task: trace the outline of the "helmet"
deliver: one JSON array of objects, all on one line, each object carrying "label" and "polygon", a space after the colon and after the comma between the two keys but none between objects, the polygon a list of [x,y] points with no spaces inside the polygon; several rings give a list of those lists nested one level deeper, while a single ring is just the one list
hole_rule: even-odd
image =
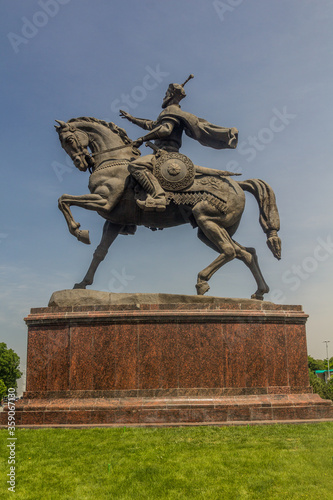
[{"label": "helmet", "polygon": [[182,84],[170,83],[167,90],[166,95],[163,101],[162,107],[166,107],[170,101],[174,98],[177,98],[178,102],[187,96],[183,87],[190,79],[195,77],[191,74],[187,80]]},{"label": "helmet", "polygon": [[174,96],[180,97],[182,99],[187,96],[186,95],[185,90],[184,91],[183,85],[171,83],[168,88],[168,92]]}]

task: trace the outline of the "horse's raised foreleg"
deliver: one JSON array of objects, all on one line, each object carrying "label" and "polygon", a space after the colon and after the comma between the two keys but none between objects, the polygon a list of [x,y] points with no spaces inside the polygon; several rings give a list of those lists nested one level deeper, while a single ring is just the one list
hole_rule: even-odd
[{"label": "horse's raised foreleg", "polygon": [[58,207],[60,209],[64,216],[68,226],[68,228],[71,234],[77,237],[78,240],[83,242],[87,244],[90,244],[89,236],[89,232],[85,230],[83,231],[79,229],[80,227],[80,223],[77,223],[74,219],[68,205],[67,204],[60,201],[60,199],[59,198]]},{"label": "horse's raised foreleg", "polygon": [[91,285],[93,282],[95,273],[99,265],[104,259],[107,254],[109,248],[118,235],[123,226],[119,225],[106,221],[103,228],[103,232],[101,240],[94,253],[92,261],[88,270],[82,282],[74,284],[74,289],[85,289],[87,285]]},{"label": "horse's raised foreleg", "polygon": [[88,194],[80,196],[76,196],[64,194],[58,199],[58,206],[65,218],[68,225],[69,230],[72,235],[76,236],[78,240],[86,244],[90,244],[89,235],[89,231],[85,230],[80,230],[80,224],[75,221],[70,209],[70,206],[75,206],[94,211],[102,212],[110,210],[111,206],[107,198],[105,198],[98,194]]},{"label": "horse's raised foreleg", "polygon": [[251,271],[256,281],[257,285],[257,290],[251,297],[252,299],[263,300],[263,295],[269,292],[269,288],[262,275],[258,262],[255,248],[245,247],[241,246],[238,242],[234,242],[236,251],[236,257],[244,262]]}]

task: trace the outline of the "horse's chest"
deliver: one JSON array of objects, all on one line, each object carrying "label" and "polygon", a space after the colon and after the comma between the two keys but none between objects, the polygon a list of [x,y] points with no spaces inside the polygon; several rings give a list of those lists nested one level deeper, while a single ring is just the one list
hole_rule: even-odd
[{"label": "horse's chest", "polygon": [[88,187],[91,193],[100,192],[101,188],[103,188],[111,195],[116,192],[123,191],[125,184],[125,180],[128,175],[128,172],[119,171],[119,173],[115,167],[112,169],[109,168],[103,169],[100,170],[102,171],[93,173],[90,177]]}]

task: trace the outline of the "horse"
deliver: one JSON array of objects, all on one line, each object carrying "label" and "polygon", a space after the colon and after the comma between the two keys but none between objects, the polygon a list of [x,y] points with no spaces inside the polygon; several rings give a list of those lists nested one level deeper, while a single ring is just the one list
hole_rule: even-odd
[{"label": "horse", "polygon": [[140,188],[129,172],[127,165],[141,154],[139,150],[129,138],[125,130],[112,123],[90,117],[71,118],[68,122],[56,120],[59,125],[55,126],[62,146],[79,171],[90,171],[89,184],[90,193],[79,196],[64,194],[58,199],[58,205],[66,220],[70,233],[83,243],[90,244],[88,230],[80,230],[80,224],[74,220],[70,207],[75,206],[94,211],[105,219],[101,240],[94,253],[89,269],[81,282],[75,284],[74,288],[83,289],[92,284],[96,270],[105,257],[111,245],[119,234],[135,234],[136,226],[142,225],[154,230],[167,228],[189,223],[198,228],[198,238],[218,253],[217,258],[197,275],[196,294],[203,295],[210,289],[208,281],[221,267],[235,258],[242,260],[252,273],[258,288],[250,298],[260,300],[270,290],[260,270],[255,249],[242,246],[232,238],[238,227],[245,207],[245,190],[254,195],[258,203],[260,215],[259,221],[267,237],[267,244],[276,259],[281,259],[281,240],[276,233],[280,228],[279,215],[273,190],[267,183],[259,179],[252,179],[245,181],[237,181],[229,177],[214,177],[210,175],[196,174],[194,188],[185,192],[167,193],[168,204],[164,212],[147,212],[138,207],[136,200]]}]

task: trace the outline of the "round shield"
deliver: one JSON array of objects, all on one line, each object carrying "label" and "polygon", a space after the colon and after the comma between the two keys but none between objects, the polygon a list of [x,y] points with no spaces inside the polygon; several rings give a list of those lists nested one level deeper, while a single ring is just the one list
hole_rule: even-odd
[{"label": "round shield", "polygon": [[179,191],[187,188],[193,183],[195,175],[195,169],[193,163],[189,158],[182,154],[174,152],[163,152],[157,159],[154,169],[154,174],[160,183],[162,188],[168,191]]}]

